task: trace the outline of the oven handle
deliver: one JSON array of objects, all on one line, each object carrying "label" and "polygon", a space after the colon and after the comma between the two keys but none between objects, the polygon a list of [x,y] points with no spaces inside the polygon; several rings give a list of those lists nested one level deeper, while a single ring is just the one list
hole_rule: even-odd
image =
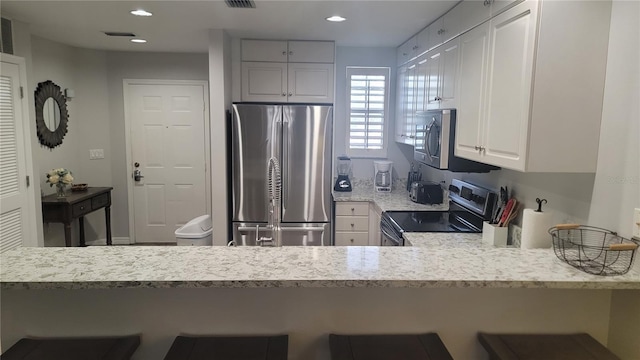
[{"label": "oven handle", "polygon": [[399,240],[398,242],[393,236],[392,236],[384,230],[381,229],[381,233],[382,232],[384,237],[395,244],[395,246],[400,246]]},{"label": "oven handle", "polygon": [[386,222],[384,218],[382,218],[380,224],[380,229],[383,235],[398,246],[400,245],[401,238],[400,240],[397,235],[393,234],[396,233],[393,231],[389,232],[390,228],[390,225]]}]

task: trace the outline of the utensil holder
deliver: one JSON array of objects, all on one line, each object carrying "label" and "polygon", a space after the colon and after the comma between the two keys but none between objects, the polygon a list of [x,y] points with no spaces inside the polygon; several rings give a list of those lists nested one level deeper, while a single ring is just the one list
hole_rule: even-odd
[{"label": "utensil holder", "polygon": [[486,221],[483,224],[482,240],[484,243],[498,247],[506,247],[507,243],[508,231],[508,227],[500,227],[495,224],[491,224]]}]

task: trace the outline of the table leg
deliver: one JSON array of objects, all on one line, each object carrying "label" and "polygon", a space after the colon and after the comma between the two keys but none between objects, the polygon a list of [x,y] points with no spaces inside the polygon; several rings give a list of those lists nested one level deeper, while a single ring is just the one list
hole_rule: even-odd
[{"label": "table leg", "polygon": [[80,245],[81,247],[85,247],[86,246],[85,239],[84,219],[84,216],[80,216],[78,220],[79,220],[79,225],[80,241]]},{"label": "table leg", "polygon": [[65,246],[67,247],[71,247],[72,246],[71,237],[71,223],[64,223],[65,242]]},{"label": "table leg", "polygon": [[106,230],[107,236],[107,245],[112,245],[111,223],[110,218],[110,206],[106,206],[105,209]]}]

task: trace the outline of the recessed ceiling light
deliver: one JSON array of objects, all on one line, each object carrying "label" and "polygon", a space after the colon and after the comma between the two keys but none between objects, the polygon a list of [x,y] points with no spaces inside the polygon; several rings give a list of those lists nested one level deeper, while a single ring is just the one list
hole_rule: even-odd
[{"label": "recessed ceiling light", "polygon": [[329,17],[326,18],[327,21],[336,22],[341,22],[346,20],[346,18],[336,15]]},{"label": "recessed ceiling light", "polygon": [[144,10],[142,9],[138,9],[136,10],[132,10],[130,13],[136,16],[152,16],[152,13]]},{"label": "recessed ceiling light", "polygon": [[139,39],[135,38],[137,39],[132,39],[129,41],[136,43],[145,43],[148,41],[143,39]]}]

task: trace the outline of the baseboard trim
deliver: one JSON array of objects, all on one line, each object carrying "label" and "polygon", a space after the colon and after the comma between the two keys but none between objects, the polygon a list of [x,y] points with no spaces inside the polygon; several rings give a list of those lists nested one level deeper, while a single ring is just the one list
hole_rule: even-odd
[{"label": "baseboard trim", "polygon": [[[112,237],[112,244],[115,245],[129,245],[131,244],[130,239],[129,237]],[[88,241],[84,242],[89,246],[106,246],[106,238],[102,238],[104,239],[100,239]]]}]

